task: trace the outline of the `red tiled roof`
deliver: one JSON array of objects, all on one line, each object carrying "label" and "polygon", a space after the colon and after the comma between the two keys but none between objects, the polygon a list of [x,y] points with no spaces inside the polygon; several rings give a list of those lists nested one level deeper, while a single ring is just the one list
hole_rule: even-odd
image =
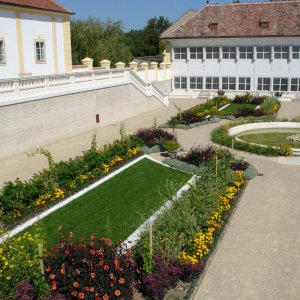
[{"label": "red tiled roof", "polygon": [[52,0],[0,0],[0,4],[6,5],[17,6],[44,10],[58,12],[60,13],[73,14],[73,13],[60,5],[56,2]]},{"label": "red tiled roof", "polygon": [[[191,18],[184,22],[172,31],[168,31],[160,37],[164,39],[185,38],[199,38],[222,37],[272,36],[300,36],[300,0],[293,0],[291,1],[270,2],[252,3],[237,3],[220,5],[216,4],[207,5],[201,10],[194,14]],[[210,24],[217,23],[217,29],[211,29]],[[267,22],[266,26],[261,26],[261,22]]]}]

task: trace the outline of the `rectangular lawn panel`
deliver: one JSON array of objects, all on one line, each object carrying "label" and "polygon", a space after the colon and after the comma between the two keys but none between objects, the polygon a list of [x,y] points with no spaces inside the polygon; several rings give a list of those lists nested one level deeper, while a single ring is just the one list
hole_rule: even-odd
[{"label": "rectangular lawn panel", "polygon": [[109,238],[115,241],[123,241],[156,211],[160,208],[163,203],[162,194],[170,199],[173,195],[172,194],[185,184],[192,176],[186,173],[169,168],[154,162],[147,159],[144,159],[110,179],[91,191],[58,210],[53,213],[41,221],[46,234],[47,246],[49,247],[58,243],[58,233],[57,228],[62,225],[63,233],[72,232],[75,239],[95,233],[99,236],[106,235],[109,231]]},{"label": "rectangular lawn panel", "polygon": [[231,104],[222,110],[226,115],[229,115],[234,114],[238,112],[243,109],[247,108],[248,109],[253,109],[258,105],[253,104],[249,104],[247,103],[243,104],[235,103],[231,103]]}]

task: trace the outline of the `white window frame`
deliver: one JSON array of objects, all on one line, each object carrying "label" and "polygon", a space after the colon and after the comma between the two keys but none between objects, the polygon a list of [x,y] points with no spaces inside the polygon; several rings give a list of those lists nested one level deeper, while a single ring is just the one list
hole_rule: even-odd
[{"label": "white window frame", "polygon": [[0,65],[5,65],[6,63],[6,55],[5,40],[2,38],[0,38]]},{"label": "white window frame", "polygon": [[206,82],[205,89],[208,90],[219,90],[219,77],[215,77],[211,76],[213,77],[206,77]]},{"label": "white window frame", "polygon": [[[270,91],[271,89],[271,78],[263,77],[259,77],[257,80],[257,90],[264,91]],[[268,86],[268,89],[265,89],[265,86]],[[260,82],[261,80],[261,84]],[[268,80],[268,84],[267,82]]]},{"label": "white window frame", "polygon": [[274,59],[288,59],[289,57],[289,46],[274,46]]},{"label": "white window frame", "polygon": [[257,46],[256,49],[256,58],[259,59],[271,59],[271,53],[272,51],[271,46]]},{"label": "white window frame", "polygon": [[300,78],[291,78],[290,91],[300,91]]},{"label": "white window frame", "polygon": [[274,80],[273,81],[272,90],[275,91],[279,91],[283,92],[288,91],[288,78],[283,78],[276,77],[272,79]]},{"label": "white window frame", "polygon": [[203,59],[203,47],[190,47],[190,59]]},{"label": "white window frame", "polygon": [[251,89],[251,78],[249,77],[239,77],[238,80],[238,90],[240,90],[247,91]]},{"label": "white window frame", "polygon": [[34,40],[34,44],[35,62],[38,63],[46,63],[46,45],[45,40],[39,39],[38,40]]},{"label": "white window frame", "polygon": [[187,88],[187,77],[183,76],[175,76],[174,79],[174,89],[186,90]]},{"label": "white window frame", "polygon": [[236,59],[236,47],[234,46],[226,46],[222,47],[222,59]]},{"label": "white window frame", "polygon": [[240,46],[239,49],[239,59],[253,59],[254,57],[254,50],[253,46]]},{"label": "white window frame", "polygon": [[174,60],[178,60],[187,59],[187,52],[188,52],[186,47],[174,47],[173,50],[174,56]]},{"label": "white window frame", "polygon": [[222,77],[222,90],[235,90],[236,88],[236,78],[234,77]]},{"label": "white window frame", "polygon": [[300,59],[300,46],[292,46],[292,59]]},{"label": "white window frame", "polygon": [[191,76],[190,79],[190,89],[193,90],[202,90],[203,88],[203,77],[201,77]]},{"label": "white window frame", "polygon": [[[218,47],[208,46],[210,47],[206,47],[206,59],[219,59],[219,55],[220,51],[219,47]],[[207,51],[210,50],[212,51]]]}]

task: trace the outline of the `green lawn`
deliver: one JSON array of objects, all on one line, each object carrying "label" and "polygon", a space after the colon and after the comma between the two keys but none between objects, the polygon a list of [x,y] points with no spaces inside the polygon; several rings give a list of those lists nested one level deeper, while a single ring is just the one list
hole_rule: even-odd
[{"label": "green lawn", "polygon": [[231,103],[231,104],[222,110],[226,115],[231,115],[236,113],[241,110],[246,108],[249,109],[253,109],[258,105],[252,104],[245,104]]},{"label": "green lawn", "polygon": [[[279,146],[288,145],[294,148],[300,148],[300,143],[293,143],[286,141],[286,137],[293,135],[293,133],[289,132],[267,132],[263,133],[260,133],[248,134],[238,137],[243,140],[251,143],[262,144],[272,146]],[[294,134],[298,133],[300,132],[295,130]]]},{"label": "green lawn", "polygon": [[[61,225],[64,233],[73,232],[75,239],[95,233],[100,236],[107,235],[113,240],[123,241],[132,233],[162,205],[163,198],[162,194],[170,198],[174,192],[187,182],[191,175],[158,164],[147,159],[142,160],[96,188],[57,211],[42,220],[42,223],[46,233],[48,247],[57,243],[58,239],[57,227]],[[165,188],[168,186],[173,188]]]}]

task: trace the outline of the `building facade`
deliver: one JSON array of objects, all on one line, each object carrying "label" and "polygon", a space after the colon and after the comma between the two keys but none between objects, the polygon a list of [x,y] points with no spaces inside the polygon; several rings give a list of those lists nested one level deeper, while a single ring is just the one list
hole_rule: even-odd
[{"label": "building facade", "polygon": [[70,16],[72,12],[64,8],[52,0],[0,0],[0,78],[13,78],[21,76],[30,76],[70,72],[72,71],[71,37],[70,32]]},{"label": "building facade", "polygon": [[248,3],[237,3],[220,5],[216,4],[208,5],[198,12],[188,12],[189,18],[183,17],[183,22],[179,21],[160,36],[168,43],[169,58],[172,62],[173,70],[172,91],[180,93],[195,93],[203,91],[216,91],[220,89],[227,91],[248,91],[266,93],[283,92],[297,98],[300,93],[300,1],[282,1],[278,2]]}]

